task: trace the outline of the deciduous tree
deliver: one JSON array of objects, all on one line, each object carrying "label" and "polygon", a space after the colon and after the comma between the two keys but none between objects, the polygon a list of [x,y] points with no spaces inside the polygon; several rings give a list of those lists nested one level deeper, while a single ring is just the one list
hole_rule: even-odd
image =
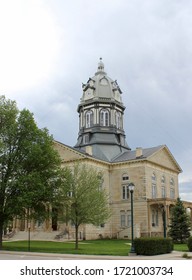
[{"label": "deciduous tree", "polygon": [[2,238],[3,230],[7,223],[16,216],[21,216],[25,214],[27,208],[31,216],[27,218],[43,216],[46,212],[46,203],[52,202],[58,184],[58,180],[60,172],[60,159],[58,154],[53,147],[53,139],[49,134],[47,129],[39,129],[34,120],[33,114],[28,110],[24,109],[20,111],[18,109],[15,101],[7,100],[4,96],[0,96],[0,249],[2,246]]},{"label": "deciduous tree", "polygon": [[78,163],[73,166],[73,169],[66,168],[68,171],[68,176],[66,176],[67,180],[65,182],[61,187],[59,194],[60,200],[62,206],[61,209],[62,217],[66,222],[70,221],[74,225],[75,229],[75,248],[78,249],[78,234],[80,225],[84,224],[88,224],[99,225],[103,223],[108,219],[110,215],[109,204],[109,199],[108,195],[102,185],[102,177],[100,173],[95,169],[85,164]]}]

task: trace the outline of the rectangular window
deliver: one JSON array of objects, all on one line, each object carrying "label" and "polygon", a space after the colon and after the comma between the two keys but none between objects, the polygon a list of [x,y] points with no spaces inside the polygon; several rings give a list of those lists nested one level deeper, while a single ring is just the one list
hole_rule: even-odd
[{"label": "rectangular window", "polygon": [[122,199],[125,200],[129,198],[129,189],[128,185],[124,185],[123,187],[122,185]]},{"label": "rectangular window", "polygon": [[121,222],[121,227],[125,227],[126,226],[125,221],[125,214],[121,214],[121,219],[120,224]]},{"label": "rectangular window", "polygon": [[89,142],[89,135],[84,135],[84,144],[90,143]]},{"label": "rectangular window", "polygon": [[175,198],[175,191],[172,187],[170,190],[170,198],[173,199]]},{"label": "rectangular window", "polygon": [[156,185],[154,183],[152,186],[152,198],[156,198],[157,195],[156,190]]},{"label": "rectangular window", "polygon": [[161,189],[162,193],[162,198],[165,198],[166,196],[165,191],[165,187],[163,185]]},{"label": "rectangular window", "polygon": [[131,214],[128,214],[127,217],[127,226],[130,227],[131,227]]},{"label": "rectangular window", "polygon": [[159,222],[158,210],[152,210],[152,226],[158,226]]}]

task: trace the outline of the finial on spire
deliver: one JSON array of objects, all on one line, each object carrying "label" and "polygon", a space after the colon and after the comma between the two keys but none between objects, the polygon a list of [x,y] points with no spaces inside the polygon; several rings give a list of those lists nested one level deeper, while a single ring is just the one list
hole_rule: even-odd
[{"label": "finial on spire", "polygon": [[100,60],[98,64],[98,71],[104,71],[104,64],[102,60],[102,57],[100,57]]}]

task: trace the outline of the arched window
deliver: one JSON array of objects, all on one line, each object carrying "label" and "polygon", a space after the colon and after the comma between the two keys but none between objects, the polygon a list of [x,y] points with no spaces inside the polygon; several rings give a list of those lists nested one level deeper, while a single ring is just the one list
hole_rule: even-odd
[{"label": "arched window", "polygon": [[109,116],[109,111],[106,109],[102,109],[100,112],[100,125],[103,126],[109,126],[109,121],[110,123]]},{"label": "arched window", "polygon": [[151,178],[152,182],[152,198],[157,198],[157,191],[156,180],[156,176],[154,172],[153,173]]},{"label": "arched window", "polygon": [[151,178],[152,178],[152,181],[156,181],[156,176],[154,171]]},{"label": "arched window", "polygon": [[85,124],[86,128],[88,128],[92,126],[93,126],[93,112],[91,111],[87,111],[85,115]]},{"label": "arched window", "polygon": [[163,175],[161,179],[161,183],[164,184],[165,184],[165,176]]},{"label": "arched window", "polygon": [[174,179],[172,177],[170,180],[170,185],[173,186],[174,186]]},{"label": "arched window", "polygon": [[120,112],[116,112],[115,117],[116,126],[119,130],[121,127],[121,113]]},{"label": "arched window", "polygon": [[166,193],[165,182],[165,178],[164,174],[161,178],[161,197],[164,198],[166,197]]},{"label": "arched window", "polygon": [[173,178],[171,178],[170,181],[170,197],[171,199],[175,199],[175,188],[174,187],[175,183]]}]

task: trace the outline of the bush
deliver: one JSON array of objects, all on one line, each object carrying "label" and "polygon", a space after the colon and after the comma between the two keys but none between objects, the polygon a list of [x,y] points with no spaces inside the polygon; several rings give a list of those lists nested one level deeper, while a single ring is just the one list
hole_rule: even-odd
[{"label": "bush", "polygon": [[192,236],[188,238],[187,245],[190,252],[192,252]]},{"label": "bush", "polygon": [[161,238],[157,237],[153,238],[147,237],[149,238],[136,238],[134,241],[135,246],[135,250],[138,255],[157,255],[161,254],[170,253],[173,249],[173,244],[172,239],[168,238]]}]

